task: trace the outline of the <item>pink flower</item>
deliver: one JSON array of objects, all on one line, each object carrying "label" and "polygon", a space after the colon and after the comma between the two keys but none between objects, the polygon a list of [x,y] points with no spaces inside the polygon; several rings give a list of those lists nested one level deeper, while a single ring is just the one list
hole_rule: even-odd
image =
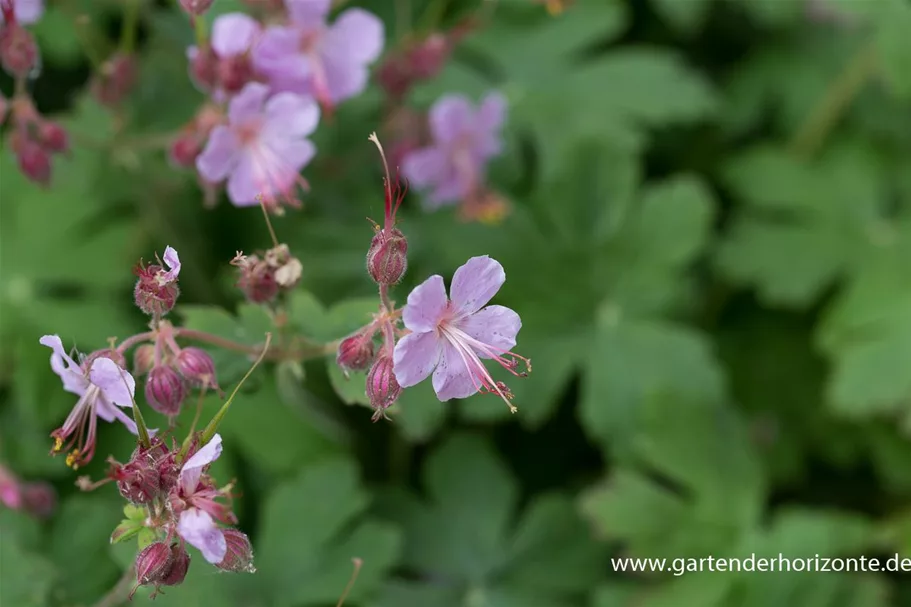
[{"label": "pink flower", "polygon": [[116,419],[123,423],[133,435],[138,433],[134,420],[117,407],[132,407],[135,388],[135,381],[129,373],[108,357],[98,356],[83,368],[64,352],[60,338],[56,335],[45,335],[38,342],[54,350],[50,360],[52,370],[61,378],[65,390],[81,397],[61,427],[50,434],[56,440],[52,453],[59,453],[65,449],[71,451],[67,457],[67,464],[75,469],[91,460],[96,446],[97,417],[109,422]]},{"label": "pink flower", "polygon": [[[516,343],[516,336],[521,327],[521,320],[514,310],[498,305],[485,306],[505,282],[505,272],[500,264],[487,256],[472,257],[454,273],[451,286],[451,301],[447,296],[442,277],[438,275],[431,276],[409,294],[402,316],[405,325],[411,332],[397,343],[394,350],[394,373],[401,388],[413,386],[427,378],[433,372],[433,387],[440,401],[467,397],[477,392],[498,394],[514,413],[516,409],[510,402],[512,395],[504,383],[494,380],[480,359],[492,359],[519,378],[530,372],[530,361],[509,351]],[[525,362],[527,370],[521,373],[517,371],[518,359]]]},{"label": "pink flower", "polygon": [[261,43],[254,51],[254,64],[259,72],[265,75],[275,90],[296,92],[314,96],[327,108],[364,91],[369,77],[368,66],[378,59],[384,46],[384,28],[381,20],[363,9],[353,8],[343,11],[331,26],[326,23],[332,0],[284,0],[292,24],[288,26],[270,28],[265,33]]},{"label": "pink flower", "polygon": [[464,200],[476,192],[483,182],[486,165],[489,159],[499,154],[502,148],[499,132],[505,120],[506,102],[502,94],[492,93],[486,96],[477,111],[468,99],[460,95],[448,95],[441,98],[434,104],[429,113],[429,123],[433,144],[410,152],[403,159],[402,171],[416,189],[432,189],[425,206],[431,209]]},{"label": "pink flower", "polygon": [[[253,70],[250,60],[250,54],[261,33],[260,23],[244,13],[229,13],[217,17],[213,22],[210,46],[211,55],[207,55],[195,45],[188,48],[187,55],[190,62],[191,74],[201,87],[207,89],[211,86],[215,87],[213,95],[216,101],[224,101],[228,95],[238,92],[253,76]],[[209,77],[204,75],[203,62],[206,62],[206,69],[211,68],[212,73]]]},{"label": "pink flower", "polygon": [[[12,6],[16,22],[23,25],[27,25],[37,22],[43,14],[44,10],[44,4],[43,0],[12,0],[11,5]],[[0,24],[4,23],[4,13],[7,11],[0,11]],[[6,0],[0,0],[0,6],[6,5]]]},{"label": "pink flower", "polygon": [[177,495],[171,500],[173,509],[180,512],[176,531],[185,541],[200,550],[206,560],[213,564],[218,564],[225,559],[227,548],[224,532],[215,522],[216,518],[225,522],[234,522],[233,514],[223,505],[214,501],[222,493],[212,485],[210,480],[202,476],[203,470],[220,456],[222,449],[222,438],[216,433],[213,438],[184,463],[178,476]]},{"label": "pink flower", "polygon": [[258,83],[250,83],[230,102],[228,114],[229,124],[215,127],[203,152],[197,159],[197,168],[204,179],[214,183],[227,179],[227,194],[236,207],[251,206],[259,203],[257,197],[261,196],[267,205],[277,207],[276,196],[290,206],[299,206],[295,192],[297,186],[307,186],[299,174],[315,155],[316,147],[305,137],[315,130],[319,120],[319,108],[312,100],[290,93],[280,93],[268,99],[269,87]]}]

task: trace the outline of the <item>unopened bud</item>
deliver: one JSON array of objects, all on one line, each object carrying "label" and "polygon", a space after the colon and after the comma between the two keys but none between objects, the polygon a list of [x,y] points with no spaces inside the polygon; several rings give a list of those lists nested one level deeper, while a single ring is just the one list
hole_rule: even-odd
[{"label": "unopened bud", "polygon": [[218,62],[216,70],[218,82],[227,93],[235,93],[241,90],[253,77],[253,70],[247,56],[241,54],[223,58]]},{"label": "unopened bud", "polygon": [[150,344],[143,344],[136,348],[134,352],[133,365],[133,372],[134,376],[140,376],[144,375],[150,371],[154,364],[155,354],[155,347]]},{"label": "unopened bud", "polygon": [[199,16],[205,13],[211,6],[214,0],[180,0],[180,5],[190,16]]},{"label": "unopened bud", "polygon": [[21,171],[28,179],[40,185],[46,186],[49,184],[51,176],[51,167],[50,154],[38,143],[30,139],[19,139],[15,148],[18,164]]},{"label": "unopened bud", "polygon": [[409,65],[415,77],[421,79],[430,79],[437,75],[442,69],[451,52],[451,44],[445,35],[438,33],[434,33],[413,48],[408,55]]},{"label": "unopened bud", "polygon": [[135,271],[138,278],[134,291],[134,300],[137,306],[145,313],[149,315],[159,317],[164,315],[172,309],[175,304],[180,292],[176,280],[163,281],[159,278],[166,273],[162,267],[157,265],[151,265],[144,268],[139,266]]},{"label": "unopened bud", "polygon": [[190,556],[186,549],[176,543],[171,546],[172,565],[170,570],[159,583],[165,586],[175,586],[181,584],[184,580],[187,574],[190,563]]},{"label": "unopened bud", "polygon": [[53,513],[56,506],[56,493],[53,487],[47,483],[43,482],[25,483],[22,488],[22,500],[24,508],[34,516],[43,519],[50,517]]},{"label": "unopened bud", "polygon": [[45,120],[40,123],[37,134],[39,142],[47,151],[57,153],[66,152],[69,147],[68,135],[65,129],[57,123]]},{"label": "unopened bud", "polygon": [[27,77],[34,68],[38,66],[39,54],[38,47],[32,34],[17,23],[7,23],[0,30],[0,63],[7,72],[17,78]]},{"label": "unopened bud", "polygon": [[195,167],[196,160],[202,150],[199,140],[195,133],[190,132],[180,134],[172,143],[169,152],[170,159],[175,166],[182,168],[191,168]]},{"label": "unopened bud", "polygon": [[374,410],[373,420],[378,421],[381,417],[385,417],[385,412],[397,399],[402,392],[393,370],[393,359],[387,355],[381,355],[374,363],[368,372],[366,383],[366,393],[371,406]]},{"label": "unopened bud", "polygon": [[387,229],[383,228],[373,238],[367,254],[367,271],[376,283],[387,285],[393,285],[399,282],[407,269],[407,242],[401,231],[396,228]]},{"label": "unopened bud", "polygon": [[153,542],[140,551],[135,560],[136,579],[139,585],[160,584],[170,573],[174,560],[170,546],[163,542]]},{"label": "unopened bud", "polygon": [[145,395],[148,403],[155,411],[171,417],[175,416],[179,413],[187,392],[183,378],[169,365],[160,365],[150,369],[145,385]]},{"label": "unopened bud", "polygon": [[123,354],[114,348],[108,348],[91,352],[86,358],[82,366],[87,371],[91,369],[92,363],[99,358],[106,358],[111,360],[117,364],[120,368],[125,369],[126,367],[126,360]]},{"label": "unopened bud", "polygon": [[202,48],[192,48],[189,55],[189,68],[190,78],[202,92],[209,92],[216,86],[218,79],[218,67],[219,59],[211,47],[207,46]]},{"label": "unopened bud", "polygon": [[135,58],[131,55],[118,53],[106,61],[92,83],[91,89],[94,96],[99,103],[109,107],[118,105],[129,93],[135,84],[137,68]]},{"label": "unopened bud", "polygon": [[339,366],[345,371],[360,371],[368,368],[374,356],[374,345],[372,337],[366,334],[358,333],[345,339],[339,344],[336,361]]},{"label": "unopened bud", "polygon": [[196,347],[186,347],[182,348],[176,359],[178,369],[181,375],[194,386],[205,386],[217,388],[215,365],[210,355],[205,351]]},{"label": "unopened bud", "polygon": [[243,572],[254,573],[256,570],[253,564],[253,551],[252,546],[247,536],[243,533],[234,529],[225,529],[224,533],[227,549],[224,559],[215,566],[220,569],[235,572]]}]

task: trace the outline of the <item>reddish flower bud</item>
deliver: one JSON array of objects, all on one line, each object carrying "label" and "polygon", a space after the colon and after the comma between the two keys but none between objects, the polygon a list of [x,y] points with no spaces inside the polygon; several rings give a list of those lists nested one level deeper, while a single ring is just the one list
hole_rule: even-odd
[{"label": "reddish flower bud", "polygon": [[180,0],[180,5],[186,13],[192,16],[199,16],[205,13],[211,6],[214,0]]},{"label": "reddish flower bud", "polygon": [[163,542],[153,542],[140,551],[135,560],[136,579],[139,585],[153,584],[158,585],[167,577],[171,570],[174,560],[170,546]]},{"label": "reddish flower bud", "polygon": [[387,229],[383,228],[373,238],[366,257],[368,274],[379,284],[390,285],[398,283],[403,276],[407,268],[407,242],[401,231],[396,228]]},{"label": "reddish flower bud", "polygon": [[344,371],[358,371],[366,369],[370,364],[374,356],[374,346],[372,335],[358,333],[345,339],[339,344],[336,362]]},{"label": "reddish flower bud", "polygon": [[22,173],[30,180],[41,185],[46,186],[49,184],[51,176],[51,169],[50,154],[38,143],[30,139],[18,138],[14,147],[19,167]]},{"label": "reddish flower bud", "polygon": [[37,136],[40,143],[47,151],[57,153],[66,152],[69,148],[68,136],[66,130],[61,126],[54,122],[45,120],[38,125]]},{"label": "reddish flower bud", "polygon": [[107,358],[115,362],[121,369],[126,369],[126,360],[123,354],[112,348],[108,348],[91,352],[85,359],[82,366],[85,371],[89,371],[94,361],[99,358]]},{"label": "reddish flower bud", "polygon": [[161,585],[168,586],[175,586],[181,584],[184,580],[187,574],[190,563],[190,554],[180,545],[174,543],[171,547],[172,563],[171,569],[160,582]]},{"label": "reddish flower bud", "polygon": [[91,90],[94,96],[99,103],[106,106],[117,106],[129,93],[135,84],[137,72],[137,65],[135,59],[132,55],[118,53],[106,61],[92,83]]},{"label": "reddish flower bud", "polygon": [[225,91],[229,93],[235,93],[241,90],[253,77],[253,70],[249,60],[245,55],[236,55],[219,60],[217,64],[216,70],[218,82]]},{"label": "reddish flower bud", "polygon": [[146,314],[159,317],[164,315],[172,309],[179,295],[179,289],[176,280],[162,280],[161,277],[167,274],[160,265],[151,265],[146,267],[138,267],[133,271],[138,277],[134,290],[134,300],[137,306]]},{"label": "reddish flower bud", "polygon": [[391,97],[396,98],[401,98],[406,94],[413,84],[413,77],[405,60],[402,56],[395,55],[386,60],[379,68],[377,72],[377,80],[382,89]]},{"label": "reddish flower bud", "polygon": [[393,371],[393,362],[391,357],[387,355],[381,355],[374,363],[368,372],[366,384],[366,394],[374,411],[373,420],[378,421],[381,417],[385,417],[385,410],[395,402],[402,391]]},{"label": "reddish flower bud", "polygon": [[235,572],[243,572],[254,573],[256,570],[252,563],[253,559],[253,551],[252,546],[247,536],[243,533],[234,529],[224,529],[224,536],[226,541],[227,549],[224,559],[215,566],[220,569]]},{"label": "reddish flower bud", "polygon": [[144,375],[150,371],[154,364],[155,352],[155,347],[150,344],[143,344],[136,348],[134,352],[133,365],[133,372],[134,376],[140,376]]},{"label": "reddish flower bud", "polygon": [[197,49],[190,59],[189,67],[189,71],[191,79],[202,92],[208,92],[215,88],[218,81],[218,69],[219,59],[211,47],[207,47]]},{"label": "reddish flower bud", "polygon": [[108,476],[116,481],[118,489],[122,496],[133,504],[148,504],[162,491],[158,466],[158,460],[167,457],[168,451],[159,438],[153,438],[152,444],[148,449],[138,445],[127,464],[123,465],[113,461]]},{"label": "reddish flower bud", "polygon": [[56,506],[56,493],[53,487],[47,483],[43,482],[25,483],[22,488],[22,500],[24,508],[34,516],[43,519],[49,518],[54,511]]},{"label": "reddish flower bud", "polygon": [[441,71],[450,55],[453,46],[444,34],[434,33],[413,48],[408,54],[409,68],[417,79],[429,79],[434,77]]},{"label": "reddish flower bud", "polygon": [[39,58],[39,53],[37,45],[31,33],[17,23],[9,22],[0,29],[0,63],[6,71],[16,78],[25,78],[31,71],[38,66]]},{"label": "reddish flower bud", "polygon": [[239,253],[231,263],[239,268],[239,277],[236,285],[244,294],[249,302],[256,303],[267,303],[271,301],[277,296],[280,287],[276,280],[274,271],[265,261],[261,260],[255,255],[246,256]]},{"label": "reddish flower bud", "polygon": [[207,386],[217,389],[216,372],[214,363],[210,355],[205,351],[199,348],[193,347],[182,348],[176,359],[177,367],[181,375],[194,386]]},{"label": "reddish flower bud", "polygon": [[202,151],[202,147],[198,138],[194,132],[188,132],[180,135],[175,139],[171,145],[169,152],[170,159],[177,167],[184,168],[193,168],[197,158]]},{"label": "reddish flower bud", "polygon": [[175,369],[166,365],[159,365],[151,369],[145,382],[145,395],[148,403],[154,410],[165,415],[173,417],[179,413],[187,392],[185,382]]}]

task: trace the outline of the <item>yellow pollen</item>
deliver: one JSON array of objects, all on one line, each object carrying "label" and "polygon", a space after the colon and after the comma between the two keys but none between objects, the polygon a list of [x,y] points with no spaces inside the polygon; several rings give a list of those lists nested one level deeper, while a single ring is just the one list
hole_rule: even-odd
[{"label": "yellow pollen", "polygon": [[56,436],[54,445],[53,450],[55,453],[59,453],[62,449],[63,445],[63,439],[59,437],[57,437]]},{"label": "yellow pollen", "polygon": [[66,465],[74,470],[78,470],[79,466],[76,462],[77,458],[79,457],[80,453],[79,449],[74,449],[71,453],[67,455],[66,460]]}]

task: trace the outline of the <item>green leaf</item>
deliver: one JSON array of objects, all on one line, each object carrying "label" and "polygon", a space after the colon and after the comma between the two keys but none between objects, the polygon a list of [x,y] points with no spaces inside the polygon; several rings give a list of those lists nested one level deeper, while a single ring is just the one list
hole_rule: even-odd
[{"label": "green leaf", "polygon": [[895,96],[902,99],[911,99],[911,45],[907,33],[911,28],[911,6],[906,2],[888,0],[882,2],[876,15],[876,25],[875,42],[878,55],[878,63],[884,78]]},{"label": "green leaf", "polygon": [[690,0],[686,2],[681,2],[673,0],[656,0],[655,7],[662,16],[684,32],[691,33],[695,32],[702,24],[712,6],[712,0]]},{"label": "green leaf", "polygon": [[[445,421],[448,404],[440,402],[433,390],[431,381],[428,379],[415,386],[403,390],[397,401],[389,410],[395,428],[403,434],[406,439],[412,442],[423,443],[428,441],[439,429]],[[472,401],[466,401],[461,404],[463,407]]]},{"label": "green leaf", "polygon": [[21,607],[46,607],[50,605],[50,592],[56,578],[57,572],[51,562],[43,557],[23,549],[4,534],[4,541],[0,542],[0,561],[3,565],[3,582],[0,586],[0,604]]},{"label": "green leaf", "polygon": [[332,386],[339,398],[346,404],[350,405],[355,404],[368,405],[370,404],[366,394],[366,371],[350,371],[347,376],[336,363],[334,358],[327,358],[326,361],[327,372]]}]

